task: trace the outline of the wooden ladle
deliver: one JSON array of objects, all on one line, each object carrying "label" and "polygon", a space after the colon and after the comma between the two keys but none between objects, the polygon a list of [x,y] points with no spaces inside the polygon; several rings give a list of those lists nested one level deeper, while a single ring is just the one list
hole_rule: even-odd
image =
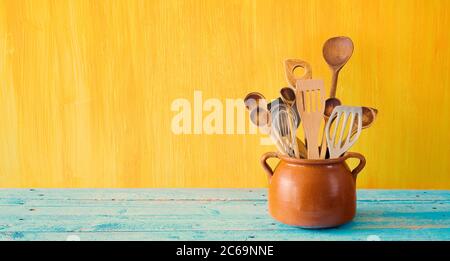
[{"label": "wooden ladle", "polygon": [[[329,118],[331,115],[335,107],[341,105],[341,101],[339,99],[335,98],[329,98],[325,101],[324,118],[325,123],[324,127],[327,123]],[[325,159],[326,155],[327,147],[326,136],[324,131],[323,133],[322,142],[321,146],[320,157],[321,159]],[[325,132],[325,127],[324,129]]]},{"label": "wooden ladle", "polygon": [[293,118],[296,116],[293,113],[294,106],[296,98],[295,93],[293,89],[289,87],[285,87],[280,90],[280,92],[282,100],[286,105],[288,109],[287,111],[288,113],[288,123],[287,123],[290,130],[290,131],[294,137],[295,138],[291,139],[294,144],[291,145],[294,149],[294,155],[296,158],[300,158],[300,154],[297,143],[296,142],[295,134],[297,129],[297,125],[295,124]]},{"label": "wooden ladle", "polygon": [[256,107],[261,106],[259,107],[267,108],[267,102],[265,98],[261,93],[257,92],[252,92],[248,94],[247,94],[244,100],[245,105],[248,111],[253,111]]},{"label": "wooden ladle", "polygon": [[256,126],[261,129],[261,131],[265,134],[270,134],[271,117],[271,113],[266,109],[264,107],[258,106],[257,105],[250,113],[250,119],[252,123]]},{"label": "wooden ladle", "polygon": [[285,87],[280,90],[281,97],[283,101],[287,106],[292,107],[294,104],[296,99],[295,92],[292,88],[288,87]]},{"label": "wooden ladle", "polygon": [[264,107],[256,106],[250,113],[250,118],[251,122],[259,128],[264,134],[268,134],[274,143],[279,152],[284,155],[288,155],[280,141],[279,137],[275,136],[271,129],[271,113]]},{"label": "wooden ladle", "polygon": [[296,106],[295,105],[294,107],[296,98],[294,89],[293,89],[289,87],[285,87],[280,90],[281,98],[282,102],[289,108],[290,114],[296,114],[294,115],[290,115],[290,122],[293,122],[294,117],[297,117],[299,120],[297,121],[297,125],[291,127],[297,129],[300,123],[300,119],[298,113]]},{"label": "wooden ladle", "polygon": [[348,37],[342,36],[338,36],[340,37],[335,37],[328,39],[325,43],[323,47],[323,56],[325,60],[329,66],[332,72],[332,81],[330,91],[330,97],[333,98],[336,96],[336,90],[338,75],[343,66],[345,65],[352,55],[354,48],[352,40]]},{"label": "wooden ladle", "polygon": [[[372,125],[376,118],[378,113],[378,110],[374,108],[368,107],[362,107],[362,129],[364,129],[368,128]],[[353,136],[357,131],[357,127],[355,123],[352,127],[352,129],[351,136]]]}]

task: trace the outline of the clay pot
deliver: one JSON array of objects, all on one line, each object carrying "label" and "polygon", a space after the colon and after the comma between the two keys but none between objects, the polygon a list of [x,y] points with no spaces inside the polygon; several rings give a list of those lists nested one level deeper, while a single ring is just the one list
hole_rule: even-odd
[{"label": "clay pot", "polygon": [[[355,215],[356,209],[356,182],[357,174],[365,167],[365,160],[364,156],[358,153],[348,152],[341,157],[336,159],[316,160],[299,159],[287,157],[274,152],[267,152],[261,158],[261,163],[268,175],[269,183],[269,191],[268,198],[269,212],[273,218],[285,224],[307,228],[322,228],[335,227],[346,223],[352,220]],[[350,158],[355,158],[359,159],[359,165],[351,171],[345,161]],[[280,161],[274,172],[267,163],[267,158],[280,158]]]}]

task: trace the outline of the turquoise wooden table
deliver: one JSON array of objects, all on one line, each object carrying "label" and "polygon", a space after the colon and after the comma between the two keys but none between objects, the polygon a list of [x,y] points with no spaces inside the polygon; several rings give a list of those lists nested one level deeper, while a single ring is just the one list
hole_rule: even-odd
[{"label": "turquoise wooden table", "polygon": [[267,214],[266,189],[0,189],[0,240],[450,240],[450,191],[374,190],[358,190],[358,200],[357,215],[353,222],[334,229],[308,230],[292,227],[278,223]]}]

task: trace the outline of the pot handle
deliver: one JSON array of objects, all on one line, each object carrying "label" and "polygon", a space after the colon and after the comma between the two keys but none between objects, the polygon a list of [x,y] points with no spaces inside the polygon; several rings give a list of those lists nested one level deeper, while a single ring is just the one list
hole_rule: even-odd
[{"label": "pot handle", "polygon": [[273,171],[269,165],[268,166],[267,159],[272,158],[279,158],[278,153],[274,152],[265,152],[267,153],[263,154],[260,160],[261,162],[261,164],[264,170],[266,171],[269,182],[270,182],[271,178],[273,175]]},{"label": "pot handle", "polygon": [[344,156],[344,161],[348,159],[349,158],[354,158],[359,159],[359,163],[351,172],[355,180],[360,171],[365,167],[366,161],[365,157],[362,154],[354,152],[346,152]]}]

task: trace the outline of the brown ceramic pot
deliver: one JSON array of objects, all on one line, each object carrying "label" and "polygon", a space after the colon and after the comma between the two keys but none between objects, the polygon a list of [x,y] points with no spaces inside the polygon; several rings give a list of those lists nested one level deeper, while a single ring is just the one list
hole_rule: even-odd
[{"label": "brown ceramic pot", "polygon": [[[355,215],[356,209],[356,181],[357,175],[365,166],[365,157],[359,153],[349,152],[337,159],[315,160],[299,159],[287,157],[274,152],[269,152],[262,155],[261,162],[268,175],[269,183],[269,191],[268,198],[269,212],[273,218],[285,224],[307,228],[322,228],[335,227],[351,221]],[[267,159],[272,157],[281,159],[274,172],[267,163]],[[359,165],[351,171],[345,161],[350,158],[355,158],[359,159]]]}]

